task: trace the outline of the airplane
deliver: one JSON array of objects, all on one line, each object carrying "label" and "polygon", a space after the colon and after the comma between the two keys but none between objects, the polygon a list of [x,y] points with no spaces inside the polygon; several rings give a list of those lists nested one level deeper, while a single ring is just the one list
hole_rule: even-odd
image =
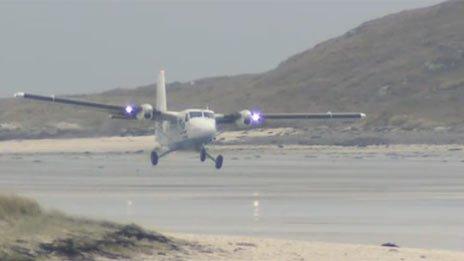
[{"label": "airplane", "polygon": [[224,159],[222,155],[214,156],[209,153],[206,146],[214,142],[219,132],[217,127],[222,125],[233,124],[242,129],[248,129],[261,126],[265,121],[272,120],[316,120],[326,119],[331,120],[364,119],[367,115],[363,113],[265,113],[255,110],[242,110],[237,112],[226,114],[220,114],[208,109],[188,109],[181,111],[171,111],[167,109],[167,103],[165,77],[165,73],[162,69],[159,74],[158,81],[156,87],[156,104],[154,108],[151,104],[144,104],[138,105],[130,104],[123,106],[104,104],[86,101],[74,100],[52,96],[44,96],[20,92],[13,95],[17,98],[22,98],[46,102],[85,107],[91,109],[95,109],[109,113],[110,119],[138,120],[153,121],[155,125],[155,138],[162,147],[153,149],[150,155],[151,164],[154,166],[158,165],[160,159],[172,152],[180,150],[193,150],[199,152],[201,163],[208,159],[212,160],[216,169],[221,169],[223,164]]}]

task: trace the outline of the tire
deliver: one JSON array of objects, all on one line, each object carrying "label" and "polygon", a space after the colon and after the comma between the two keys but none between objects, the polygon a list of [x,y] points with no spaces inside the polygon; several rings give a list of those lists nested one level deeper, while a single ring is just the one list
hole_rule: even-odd
[{"label": "tire", "polygon": [[159,158],[158,153],[156,151],[152,151],[151,154],[151,162],[153,166],[156,166],[158,164]]},{"label": "tire", "polygon": [[203,147],[200,151],[200,158],[201,162],[204,162],[206,159],[206,151]]},{"label": "tire", "polygon": [[215,165],[216,169],[221,169],[223,164],[223,157],[224,156],[221,155],[217,156],[217,157],[215,161]]}]

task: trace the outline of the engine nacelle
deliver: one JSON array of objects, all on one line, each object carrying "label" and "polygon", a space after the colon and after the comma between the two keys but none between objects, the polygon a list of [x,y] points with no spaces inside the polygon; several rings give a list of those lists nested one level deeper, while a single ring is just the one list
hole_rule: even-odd
[{"label": "engine nacelle", "polygon": [[248,110],[245,110],[238,112],[238,118],[235,122],[236,125],[240,128],[251,128],[252,126],[252,112]]},{"label": "engine nacelle", "polygon": [[139,120],[149,120],[153,119],[154,111],[153,106],[149,104],[143,104],[140,106],[140,110],[137,112],[136,117]]}]

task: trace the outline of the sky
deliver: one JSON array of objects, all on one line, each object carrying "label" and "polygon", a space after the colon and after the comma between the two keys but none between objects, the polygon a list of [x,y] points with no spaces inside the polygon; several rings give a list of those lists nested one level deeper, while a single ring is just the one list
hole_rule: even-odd
[{"label": "sky", "polygon": [[342,34],[366,21],[402,10],[427,6],[441,2],[437,0],[312,0],[295,2],[283,1],[172,1],[168,2],[152,1],[30,1],[0,1],[0,97],[11,97],[15,92],[20,91],[42,94],[68,94],[93,93],[115,88],[131,88],[155,82],[159,70],[165,69],[168,81],[189,81],[204,77],[263,72],[271,69],[290,56],[310,48],[320,42]]}]

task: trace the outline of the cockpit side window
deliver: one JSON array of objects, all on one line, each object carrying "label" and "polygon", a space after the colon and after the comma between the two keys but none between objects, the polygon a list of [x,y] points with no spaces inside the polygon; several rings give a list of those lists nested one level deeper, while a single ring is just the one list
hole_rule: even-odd
[{"label": "cockpit side window", "polygon": [[210,112],[204,112],[204,116],[207,118],[215,119],[214,118],[214,114]]},{"label": "cockpit side window", "polygon": [[193,112],[189,112],[189,116],[190,118],[203,117],[203,113],[200,111],[191,111]]}]

